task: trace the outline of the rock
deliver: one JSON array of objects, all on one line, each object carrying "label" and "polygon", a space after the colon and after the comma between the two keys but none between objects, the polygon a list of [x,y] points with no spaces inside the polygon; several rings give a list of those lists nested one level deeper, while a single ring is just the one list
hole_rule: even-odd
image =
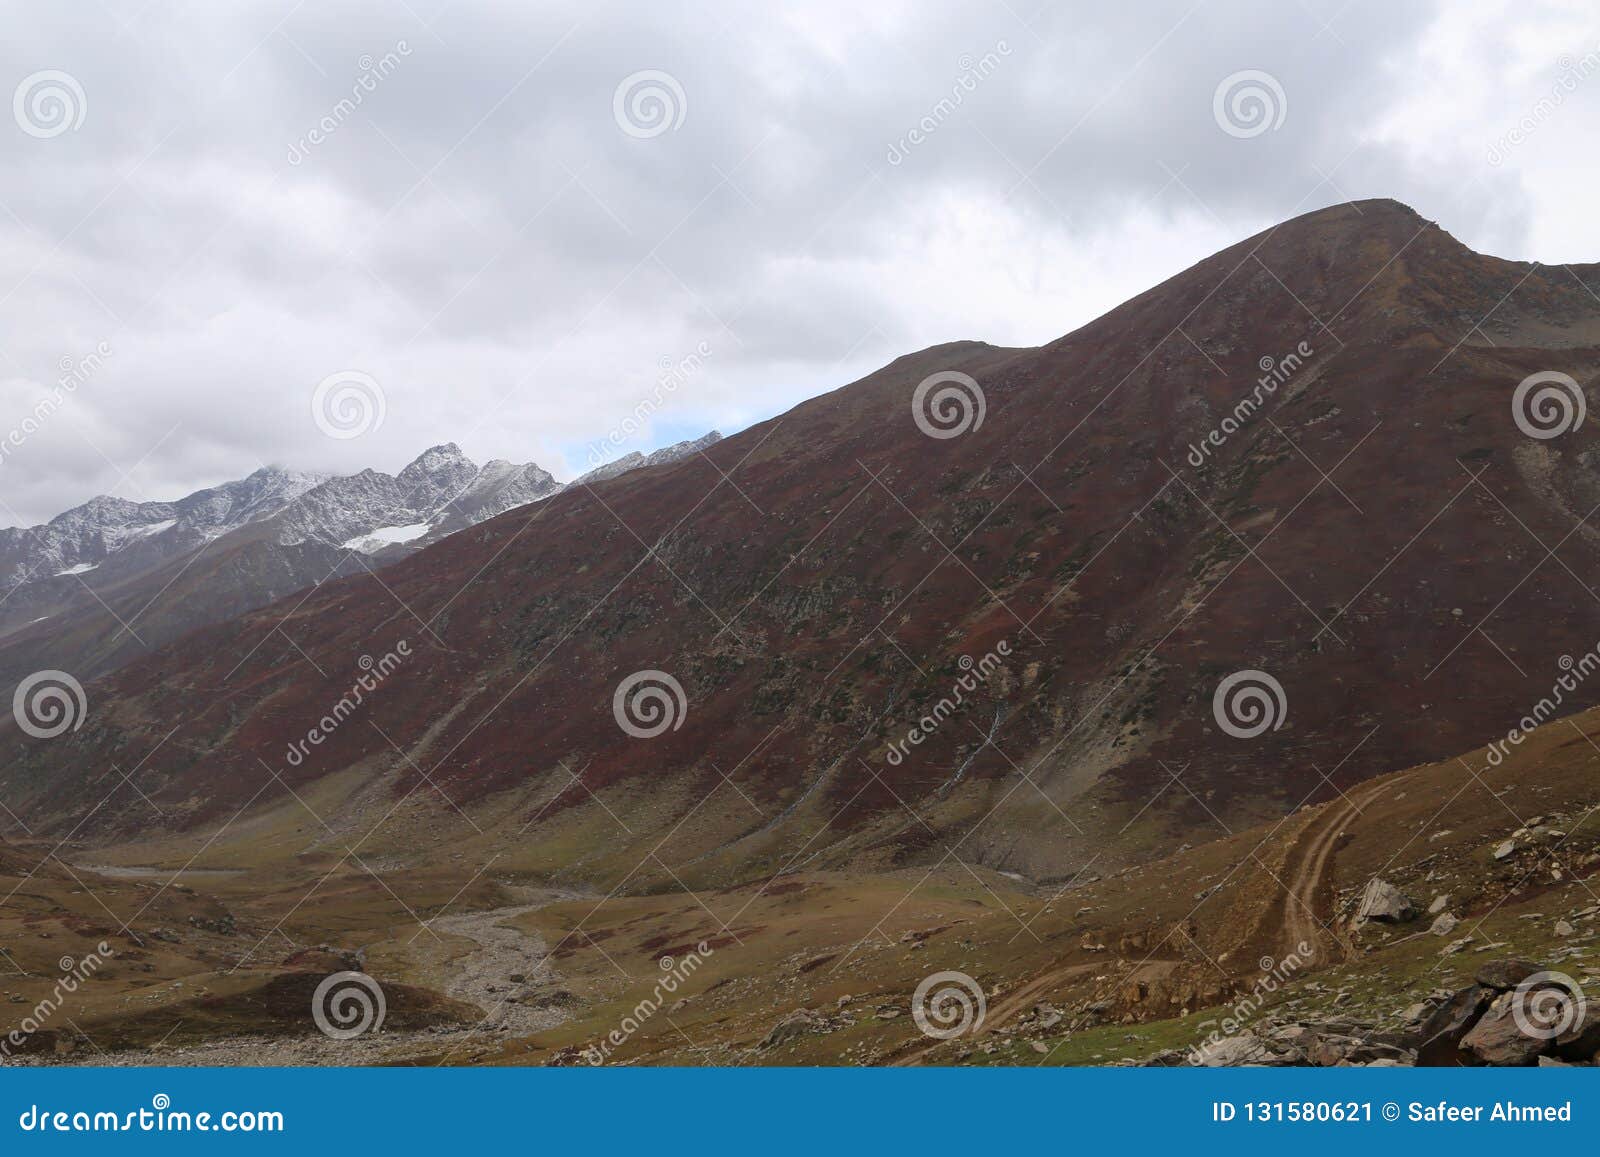
[{"label": "rock", "polygon": [[1600,1056],[1600,1007],[1586,1005],[1584,1017],[1571,1028],[1557,1037],[1554,1050],[1557,1056],[1569,1061],[1595,1063]]},{"label": "rock", "polygon": [[1188,1062],[1187,1054],[1177,1049],[1168,1049],[1159,1052],[1142,1062],[1142,1067],[1185,1067]]},{"label": "rock", "polygon": [[1253,1034],[1247,1033],[1209,1043],[1196,1049],[1195,1058],[1197,1064],[1203,1067],[1267,1066],[1280,1067],[1304,1062],[1304,1055],[1295,1050],[1275,1050],[1265,1041]]},{"label": "rock", "polygon": [[1032,1041],[1031,1048],[1038,1054],[1043,1055],[1048,1054],[1049,1050],[1048,1046],[1044,1043],[1040,1041]]},{"label": "rock", "polygon": [[1332,1034],[1317,1036],[1306,1052],[1307,1058],[1311,1064],[1320,1067],[1334,1067],[1342,1063],[1362,1042],[1356,1038]]},{"label": "rock", "polygon": [[1373,921],[1396,923],[1411,919],[1416,913],[1414,903],[1393,885],[1375,876],[1368,884],[1363,893],[1355,919],[1358,924]]},{"label": "rock", "polygon": [[802,1008],[795,1011],[775,1025],[756,1047],[764,1049],[807,1035],[825,1032],[830,1028],[826,1019],[811,1010]]},{"label": "rock", "polygon": [[1416,1063],[1416,1055],[1414,1051],[1386,1043],[1367,1041],[1358,1041],[1356,1047],[1348,1050],[1340,1064],[1369,1066],[1380,1063],[1410,1067]]},{"label": "rock", "polygon": [[1530,1036],[1523,1032],[1513,1009],[1523,995],[1513,991],[1500,993],[1493,1001],[1486,1012],[1462,1039],[1460,1047],[1487,1064],[1501,1066],[1516,1066],[1533,1064],[1537,1056],[1552,1049],[1553,1041],[1547,1037]]},{"label": "rock", "polygon": [[1451,897],[1447,894],[1440,894],[1434,898],[1427,910],[1428,914],[1432,915],[1436,915],[1444,910],[1448,904]]},{"label": "rock", "polygon": [[1493,995],[1493,990],[1480,985],[1473,985],[1458,991],[1432,1013],[1417,1032],[1417,1065],[1421,1067],[1457,1066],[1474,1062],[1471,1058],[1462,1054],[1459,1045]]},{"label": "rock", "polygon": [[1492,853],[1493,858],[1498,861],[1502,861],[1511,857],[1517,850],[1517,842],[1513,839],[1508,839],[1495,847]]},{"label": "rock", "polygon": [[1571,923],[1563,919],[1557,921],[1554,927],[1555,934],[1562,937],[1569,937],[1575,934],[1576,929]]},{"label": "rock", "polygon": [[1441,951],[1441,955],[1454,955],[1464,950],[1467,946],[1473,942],[1473,937],[1468,936],[1451,942],[1444,947]]},{"label": "rock", "polygon": [[1447,912],[1438,915],[1429,927],[1430,934],[1437,936],[1445,936],[1452,932],[1460,922],[1454,915]]},{"label": "rock", "polygon": [[1538,965],[1524,960],[1510,959],[1502,959],[1486,962],[1480,966],[1475,975],[1476,982],[1484,987],[1498,991],[1512,990],[1523,981],[1541,970]]}]

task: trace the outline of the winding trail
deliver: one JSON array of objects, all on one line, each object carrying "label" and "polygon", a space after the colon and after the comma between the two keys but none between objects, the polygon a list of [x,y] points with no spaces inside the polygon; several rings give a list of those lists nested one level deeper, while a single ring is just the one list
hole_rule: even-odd
[{"label": "winding trail", "polygon": [[[1282,898],[1283,917],[1279,951],[1281,959],[1298,952],[1298,945],[1305,943],[1327,947],[1330,939],[1335,952],[1324,960],[1357,956],[1357,949],[1348,936],[1333,923],[1329,871],[1340,839],[1356,818],[1388,789],[1389,784],[1373,782],[1357,786],[1327,806],[1305,826],[1286,860],[1285,893]],[[1326,927],[1318,909],[1327,909]],[[1326,902],[1318,903],[1321,894]]]},{"label": "winding trail", "polygon": [[[1277,939],[1281,960],[1298,951],[1300,945],[1307,942],[1325,950],[1331,937],[1335,953],[1319,956],[1323,963],[1356,957],[1358,950],[1346,933],[1333,924],[1331,870],[1339,843],[1354,821],[1392,786],[1380,781],[1358,785],[1328,804],[1301,828],[1285,859],[1285,874],[1277,900],[1260,911],[1251,939]],[[1076,976],[1104,967],[1097,962],[1082,962],[1045,969],[990,1004],[984,1022],[973,1035],[984,1035],[998,1030],[1047,991]],[[928,1040],[888,1060],[891,1066],[917,1065],[941,1043]],[[1267,929],[1281,911],[1281,932],[1273,938]]]}]

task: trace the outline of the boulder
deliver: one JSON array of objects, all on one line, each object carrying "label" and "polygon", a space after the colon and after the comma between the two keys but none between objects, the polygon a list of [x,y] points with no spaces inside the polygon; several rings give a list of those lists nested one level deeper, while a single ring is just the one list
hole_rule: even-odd
[{"label": "boulder", "polygon": [[1488,1065],[1503,1066],[1532,1065],[1539,1055],[1553,1049],[1554,1043],[1549,1037],[1531,1036],[1525,1033],[1514,1010],[1517,1002],[1523,998],[1517,991],[1499,993],[1491,1003],[1488,1009],[1461,1041],[1461,1048]]},{"label": "boulder", "polygon": [[1361,1037],[1329,1033],[1319,1036],[1306,1052],[1309,1063],[1319,1067],[1365,1065],[1378,1060],[1386,1060],[1405,1065],[1414,1064],[1415,1054],[1411,1051],[1390,1044]]},{"label": "boulder", "polygon": [[1529,961],[1514,959],[1500,959],[1487,962],[1480,966],[1475,976],[1476,983],[1499,992],[1513,989],[1529,977],[1541,971],[1540,966]]},{"label": "boulder", "polygon": [[1412,901],[1393,885],[1377,877],[1370,880],[1364,891],[1355,917],[1358,924],[1374,921],[1389,923],[1397,923],[1413,918],[1416,914],[1416,908]]},{"label": "boulder", "polygon": [[1570,1062],[1580,1062],[1596,1063],[1600,1058],[1600,1009],[1593,1005],[1586,1005],[1583,1015],[1571,1029],[1559,1035],[1556,1039],[1554,1052],[1559,1057]]},{"label": "boulder", "polygon": [[1422,1067],[1460,1066],[1477,1063],[1475,1056],[1461,1052],[1460,1044],[1494,994],[1492,989],[1479,985],[1473,985],[1458,991],[1432,1013],[1417,1032],[1417,1066]]},{"label": "boulder", "polygon": [[1275,1049],[1259,1037],[1249,1032],[1204,1045],[1196,1049],[1196,1063],[1203,1067],[1265,1066],[1281,1067],[1304,1063],[1304,1055],[1290,1049]]},{"label": "boulder", "polygon": [[811,1010],[802,1008],[788,1015],[770,1030],[757,1047],[764,1049],[807,1035],[829,1031],[829,1025],[825,1018]]},{"label": "boulder", "polygon": [[1157,1053],[1153,1056],[1142,1062],[1142,1067],[1184,1067],[1187,1063],[1187,1054],[1177,1049],[1168,1049]]},{"label": "boulder", "polygon": [[1450,913],[1446,912],[1438,915],[1429,927],[1430,934],[1437,936],[1444,936],[1450,934],[1460,923],[1459,919]]}]

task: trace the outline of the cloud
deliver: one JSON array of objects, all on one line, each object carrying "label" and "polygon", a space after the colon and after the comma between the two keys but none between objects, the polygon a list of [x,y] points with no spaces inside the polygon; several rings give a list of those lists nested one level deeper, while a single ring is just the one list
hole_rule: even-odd
[{"label": "cloud", "polygon": [[[661,370],[704,344],[713,352],[639,437],[638,449],[716,424],[731,430],[858,376],[902,352],[959,337],[1029,345],[1052,339],[1212,251],[1287,216],[1355,196],[1399,196],[1477,247],[1516,256],[1574,260],[1600,240],[1583,193],[1592,164],[1583,134],[1600,82],[1586,80],[1496,165],[1488,149],[1600,42],[1589,15],[1572,5],[1416,7],[1359,0],[1331,18],[1296,5],[1163,3],[1074,11],[1003,6],[821,3],[714,10],[691,4],[458,3],[150,6],[137,15],[91,6],[35,6],[0,47],[0,89],[49,69],[71,74],[85,95],[82,125],[44,138],[6,124],[0,134],[0,430],[27,416],[70,360],[106,341],[114,353],[53,417],[0,462],[0,522],[42,520],[101,491],[163,499],[276,461],[313,470],[395,469],[428,444],[455,439],[474,457],[538,461],[566,477],[586,468],[580,450],[633,412]],[[315,383],[348,368],[373,375],[388,403],[382,429],[345,442],[322,436],[309,413]],[[1282,126],[1242,139],[1217,127],[1213,96],[1226,76],[1268,72],[1284,93]],[[626,77],[666,73],[667,124],[618,126],[616,92]]]}]

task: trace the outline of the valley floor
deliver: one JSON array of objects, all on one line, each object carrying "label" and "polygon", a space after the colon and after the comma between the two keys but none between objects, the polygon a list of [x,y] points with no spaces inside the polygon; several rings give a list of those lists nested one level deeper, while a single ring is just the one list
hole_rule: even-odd
[{"label": "valley floor", "polygon": [[[1500,768],[1487,768],[1480,754],[1375,778],[1261,827],[1233,833],[1108,877],[1034,882],[949,859],[883,873],[798,872],[725,889],[601,895],[495,874],[355,863],[226,866],[226,850],[173,879],[176,850],[163,847],[159,870],[133,871],[136,848],[110,850],[122,866],[106,868],[99,849],[62,850],[11,843],[0,862],[0,1020],[36,1017],[66,964],[109,948],[102,967],[38,1023],[17,1063],[164,1064],[1129,1064],[1257,1027],[1335,1024],[1366,1041],[1390,1041],[1415,1028],[1491,961],[1518,957],[1568,976],[1600,1005],[1600,747],[1600,712],[1549,723]],[[382,1027],[347,1040],[329,1039],[312,1022],[312,993],[325,976],[359,970],[380,984],[388,1007]],[[919,1022],[943,1028],[917,987],[934,973],[959,974],[973,1012],[951,1040],[927,1035]],[[1388,909],[1357,919],[1375,879],[1393,887]]]}]

